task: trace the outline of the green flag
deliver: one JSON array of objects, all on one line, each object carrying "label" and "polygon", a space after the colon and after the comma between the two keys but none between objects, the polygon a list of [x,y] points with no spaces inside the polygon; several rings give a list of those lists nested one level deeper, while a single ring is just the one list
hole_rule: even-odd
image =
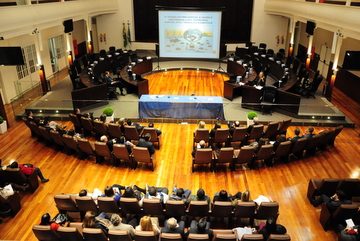
[{"label": "green flag", "polygon": [[125,23],[123,23],[123,43],[125,50],[127,46],[127,35],[126,30]]},{"label": "green flag", "polygon": [[130,27],[130,23],[128,23],[128,27],[127,38],[128,43],[131,45],[131,38]]}]

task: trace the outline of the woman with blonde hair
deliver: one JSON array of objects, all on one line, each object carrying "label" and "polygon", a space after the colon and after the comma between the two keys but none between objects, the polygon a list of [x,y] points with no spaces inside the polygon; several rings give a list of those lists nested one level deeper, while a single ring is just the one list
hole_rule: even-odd
[{"label": "woman with blonde hair", "polygon": [[157,236],[160,232],[160,231],[157,224],[153,223],[153,222],[150,216],[145,216],[141,218],[140,221],[139,225],[136,228],[136,230],[143,231],[154,231]]},{"label": "woman with blonde hair", "polygon": [[100,213],[97,217],[92,211],[87,211],[85,214],[83,221],[84,227],[87,228],[97,228],[101,229],[107,236],[108,228],[111,224],[110,217],[104,212]]}]

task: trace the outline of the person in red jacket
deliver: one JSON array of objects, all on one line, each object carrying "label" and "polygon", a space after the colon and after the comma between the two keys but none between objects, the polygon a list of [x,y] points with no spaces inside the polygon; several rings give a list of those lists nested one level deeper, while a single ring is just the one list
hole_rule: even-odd
[{"label": "person in red jacket", "polygon": [[13,162],[7,167],[14,168],[20,168],[21,172],[28,176],[35,170],[36,171],[38,176],[41,180],[42,183],[48,182],[49,180],[50,179],[45,179],[40,169],[41,168],[35,167],[34,168],[32,164],[18,164],[17,162]]}]

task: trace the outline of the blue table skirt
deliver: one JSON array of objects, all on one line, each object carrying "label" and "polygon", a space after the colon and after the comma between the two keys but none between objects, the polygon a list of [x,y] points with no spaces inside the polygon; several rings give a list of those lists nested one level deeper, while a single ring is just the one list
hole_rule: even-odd
[{"label": "blue table skirt", "polygon": [[193,96],[151,95],[142,95],[139,102],[139,112],[140,118],[152,118],[159,117],[166,118],[189,119],[215,119],[224,120],[224,113],[223,108],[222,97],[206,96]]}]

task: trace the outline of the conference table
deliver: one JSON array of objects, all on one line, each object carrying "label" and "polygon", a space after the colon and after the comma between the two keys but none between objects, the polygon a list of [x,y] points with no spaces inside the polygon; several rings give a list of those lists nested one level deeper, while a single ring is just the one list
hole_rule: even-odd
[{"label": "conference table", "polygon": [[160,117],[164,118],[187,119],[212,119],[225,120],[222,97],[210,96],[192,96],[170,95],[142,95],[139,101],[139,118],[153,118]]}]

